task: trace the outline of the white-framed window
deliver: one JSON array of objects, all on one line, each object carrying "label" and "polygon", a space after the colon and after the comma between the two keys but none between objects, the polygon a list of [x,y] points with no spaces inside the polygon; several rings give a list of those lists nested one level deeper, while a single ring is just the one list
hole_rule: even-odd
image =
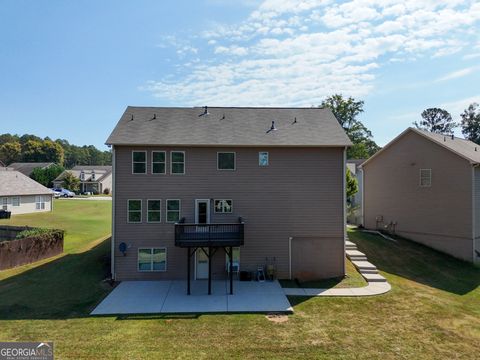
[{"label": "white-framed window", "polygon": [[80,172],[80,180],[83,181],[85,180],[85,174],[83,170]]},{"label": "white-framed window", "polygon": [[259,166],[260,166],[264,167],[269,165],[269,153],[267,152],[260,152],[258,153],[259,157]]},{"label": "white-framed window", "polygon": [[20,197],[16,196],[17,197],[12,197],[12,205],[13,207],[17,207],[20,206]]},{"label": "white-framed window", "polygon": [[91,176],[91,180],[94,181],[96,180],[96,176],[95,171],[92,171]]},{"label": "white-framed window", "polygon": [[233,200],[229,199],[215,199],[214,202],[214,212],[217,213],[232,213],[233,211]]},{"label": "white-framed window", "polygon": [[183,151],[171,151],[170,153],[171,157],[170,162],[170,173],[173,174],[181,175],[185,174],[185,152]]},{"label": "white-framed window", "polygon": [[179,199],[169,199],[167,200],[166,201],[166,221],[170,223],[174,223],[179,221],[180,219],[181,203]]},{"label": "white-framed window", "polygon": [[36,196],[35,199],[36,206],[36,210],[44,210],[45,208],[45,197],[43,196]]},{"label": "white-framed window", "polygon": [[2,209],[6,211],[7,209],[8,211],[8,197],[3,197],[2,200]]},{"label": "white-framed window", "polygon": [[[240,266],[240,247],[233,247],[232,249],[233,255],[232,262],[233,272],[239,272]],[[225,254],[226,258],[226,271],[229,272],[229,265],[230,260],[228,254]]]},{"label": "white-framed window", "polygon": [[142,221],[142,200],[138,199],[131,199],[127,200],[127,222],[130,223],[141,223]]},{"label": "white-framed window", "polygon": [[132,173],[135,174],[146,174],[147,170],[147,152],[145,151],[132,151]]},{"label": "white-framed window", "polygon": [[138,248],[138,271],[143,272],[165,272],[167,269],[167,260],[166,247],[160,248]]},{"label": "white-framed window", "polygon": [[217,170],[235,170],[236,168],[236,153],[234,152],[217,152]]},{"label": "white-framed window", "polygon": [[432,170],[430,169],[420,169],[420,187],[431,187],[432,179]]},{"label": "white-framed window", "polygon": [[150,223],[157,223],[161,222],[161,200],[157,199],[153,200],[147,200],[147,222]]},{"label": "white-framed window", "polygon": [[166,152],[164,151],[152,151],[152,169],[151,167],[152,174],[165,174],[166,172]]}]

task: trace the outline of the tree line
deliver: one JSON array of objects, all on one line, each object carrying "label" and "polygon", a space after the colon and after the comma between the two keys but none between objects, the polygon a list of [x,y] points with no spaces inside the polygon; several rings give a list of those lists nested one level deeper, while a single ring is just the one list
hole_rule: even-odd
[{"label": "tree line", "polygon": [[78,146],[71,144],[66,139],[61,139],[53,140],[48,137],[42,138],[29,134],[20,135],[6,133],[0,135],[0,160],[6,165],[16,162],[51,162],[69,169],[77,165],[111,165],[111,151],[102,151],[91,145]]}]

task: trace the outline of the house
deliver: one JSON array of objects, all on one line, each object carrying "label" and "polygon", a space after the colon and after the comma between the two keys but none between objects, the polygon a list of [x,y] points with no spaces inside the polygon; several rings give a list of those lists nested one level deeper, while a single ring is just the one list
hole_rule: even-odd
[{"label": "house", "polygon": [[478,262],[480,258],[480,175],[480,146],[470,141],[448,135],[442,135],[410,128],[399,135],[381,150],[362,164],[364,180],[364,212],[365,227],[372,229],[384,229],[470,262]]},{"label": "house", "polygon": [[345,150],[351,143],[331,111],[317,108],[184,108],[128,107],[106,142],[113,149],[113,193],[112,276],[117,280],[186,279],[220,279],[239,271],[241,275],[273,275],[278,278],[328,278],[345,275]]},{"label": "house", "polygon": [[13,214],[21,214],[47,211],[51,211],[53,207],[52,198],[53,194],[52,191],[18,171],[15,171],[9,168],[0,168],[0,209],[9,211]]},{"label": "house", "polygon": [[54,188],[59,188],[63,187],[63,179],[67,172],[71,173],[80,180],[80,193],[86,193],[101,194],[105,192],[110,193],[112,186],[112,166],[101,166],[83,165],[79,165],[70,170],[66,170],[59,175],[53,182]]},{"label": "house", "polygon": [[43,169],[44,169],[55,164],[51,162],[24,162],[26,163],[17,162],[9,165],[8,167],[16,171],[18,171],[27,176],[30,176],[34,169],[38,168]]},{"label": "house", "polygon": [[347,219],[348,223],[358,225],[363,224],[363,216],[362,211],[363,207],[362,203],[363,195],[363,178],[361,165],[366,159],[347,159],[347,168],[350,172],[353,177],[357,180],[358,187],[358,191],[354,196],[349,199],[347,199],[350,209],[349,208]]}]

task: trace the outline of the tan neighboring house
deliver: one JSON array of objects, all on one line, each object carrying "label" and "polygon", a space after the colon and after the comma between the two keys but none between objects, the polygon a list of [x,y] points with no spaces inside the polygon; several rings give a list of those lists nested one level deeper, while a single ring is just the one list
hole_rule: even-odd
[{"label": "tan neighboring house", "polygon": [[347,200],[349,207],[347,219],[348,223],[351,224],[358,225],[363,224],[363,207],[362,203],[363,197],[363,178],[361,165],[366,159],[347,159],[347,168],[351,174],[357,181],[358,186],[358,190],[356,194]]},{"label": "tan neighboring house", "polygon": [[49,167],[50,166],[54,165],[54,163],[50,162],[28,162],[20,163],[22,162],[18,162],[14,163],[11,163],[8,167],[16,171],[18,171],[27,176],[30,176],[34,169],[39,168],[44,169]]},{"label": "tan neighboring house", "polygon": [[386,229],[413,240],[467,261],[476,262],[480,261],[480,146],[470,141],[452,136],[436,134],[420,130],[409,128],[393,140],[380,151],[362,164],[364,180],[364,227],[372,229]]},{"label": "tan neighboring house", "polygon": [[53,207],[52,202],[53,195],[52,191],[21,173],[7,168],[0,168],[0,209],[10,211],[12,215],[47,211],[51,211]]},{"label": "tan neighboring house", "polygon": [[85,193],[102,194],[106,189],[110,194],[112,187],[112,166],[101,166],[83,165],[79,165],[70,170],[66,170],[59,175],[53,182],[54,188],[59,188],[63,187],[63,179],[66,173],[68,172],[72,174],[80,180],[80,193]]},{"label": "tan neighboring house", "polygon": [[113,197],[112,276],[117,280],[187,279],[222,279],[235,272],[257,274],[259,269],[278,278],[327,278],[345,275],[345,149],[352,144],[330,110],[315,108],[182,108],[128,107],[107,141],[113,151]]}]

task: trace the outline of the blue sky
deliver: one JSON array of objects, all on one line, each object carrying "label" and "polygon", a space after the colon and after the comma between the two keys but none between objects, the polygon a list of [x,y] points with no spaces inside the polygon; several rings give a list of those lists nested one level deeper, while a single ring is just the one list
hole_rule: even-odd
[{"label": "blue sky", "polygon": [[0,107],[1,111],[0,132],[27,133],[66,139],[75,144],[92,144],[105,149],[103,144],[127,105],[172,106],[317,106],[328,94],[339,93],[365,101],[365,112],[360,119],[372,130],[376,141],[382,146],[420,117],[420,111],[428,107],[444,107],[456,120],[469,103],[480,100],[480,5],[479,1],[357,0],[336,2],[328,0],[236,1],[219,0],[175,1],[111,1],[1,0],[0,5]]}]

